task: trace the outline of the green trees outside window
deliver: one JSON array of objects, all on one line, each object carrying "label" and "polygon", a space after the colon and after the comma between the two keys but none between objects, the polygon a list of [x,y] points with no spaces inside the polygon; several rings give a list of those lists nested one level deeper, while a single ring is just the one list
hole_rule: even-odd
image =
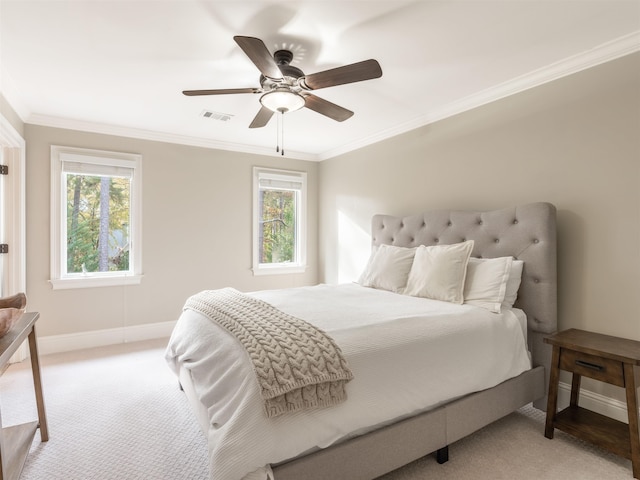
[{"label": "green trees outside window", "polygon": [[66,174],[67,220],[67,273],[112,272],[130,271],[129,261],[131,180],[127,178],[73,174]]},{"label": "green trees outside window", "polygon": [[294,262],[296,253],[296,191],[260,189],[260,209],[261,215],[259,241],[259,261],[266,264]]}]

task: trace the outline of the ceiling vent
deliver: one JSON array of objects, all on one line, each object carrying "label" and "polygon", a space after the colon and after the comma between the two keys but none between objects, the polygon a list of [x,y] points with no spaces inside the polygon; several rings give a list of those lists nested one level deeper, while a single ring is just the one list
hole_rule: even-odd
[{"label": "ceiling vent", "polygon": [[223,113],[206,110],[204,110],[201,114],[202,117],[214,120],[225,122],[230,121],[233,116],[234,115]]}]

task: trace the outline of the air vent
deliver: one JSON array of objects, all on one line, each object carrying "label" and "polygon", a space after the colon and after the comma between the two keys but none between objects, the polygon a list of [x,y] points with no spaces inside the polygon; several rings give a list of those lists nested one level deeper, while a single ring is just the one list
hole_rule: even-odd
[{"label": "air vent", "polygon": [[233,116],[234,115],[224,113],[216,112],[212,111],[204,110],[201,114],[202,117],[214,120],[225,122],[230,121]]}]

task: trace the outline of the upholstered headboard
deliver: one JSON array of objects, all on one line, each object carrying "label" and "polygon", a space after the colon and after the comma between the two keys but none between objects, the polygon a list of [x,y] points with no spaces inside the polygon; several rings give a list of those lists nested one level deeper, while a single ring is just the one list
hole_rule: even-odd
[{"label": "upholstered headboard", "polygon": [[546,358],[540,358],[545,349],[542,345],[542,335],[557,331],[556,221],[556,208],[550,203],[534,203],[525,205],[493,211],[478,212],[441,210],[408,217],[399,217],[384,215],[375,215],[372,220],[372,245],[387,244],[408,247],[423,245],[451,244],[474,239],[473,256],[483,258],[510,256],[524,261],[522,280],[515,306],[524,310],[527,315],[529,335],[529,345],[534,357],[534,364],[547,364]]}]

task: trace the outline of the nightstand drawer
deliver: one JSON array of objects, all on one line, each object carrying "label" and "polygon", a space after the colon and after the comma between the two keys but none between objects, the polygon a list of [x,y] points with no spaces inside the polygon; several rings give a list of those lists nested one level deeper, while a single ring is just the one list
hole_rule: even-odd
[{"label": "nightstand drawer", "polygon": [[560,369],[574,373],[618,386],[624,387],[624,375],[622,362],[563,348],[561,348],[560,355]]}]

